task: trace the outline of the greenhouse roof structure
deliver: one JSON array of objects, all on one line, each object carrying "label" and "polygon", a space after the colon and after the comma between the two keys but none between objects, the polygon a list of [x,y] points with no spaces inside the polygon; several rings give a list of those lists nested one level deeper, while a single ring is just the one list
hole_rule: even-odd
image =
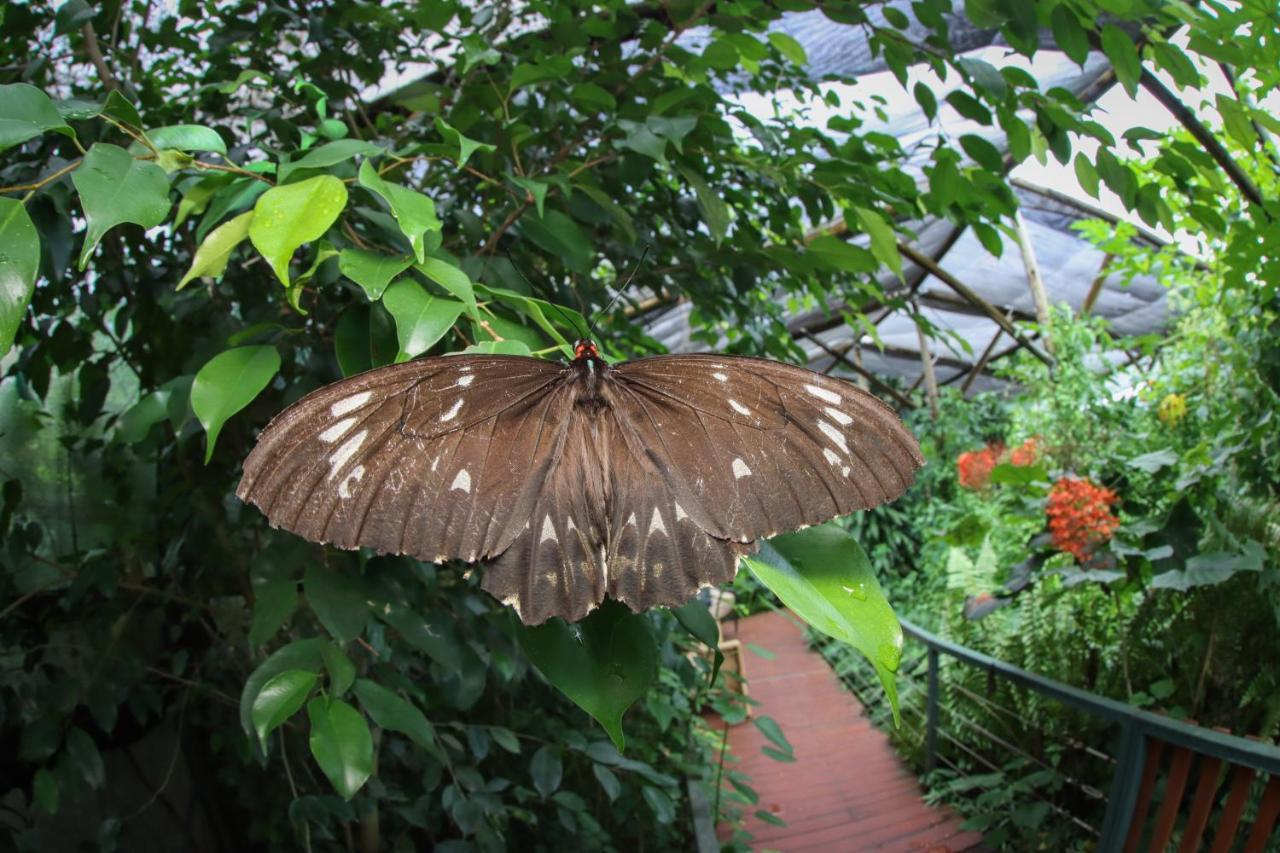
[{"label": "greenhouse roof structure", "polygon": [[[916,238],[903,247],[904,277],[885,271],[881,282],[888,295],[909,297],[913,309],[945,334],[923,342],[912,315],[886,308],[870,314],[884,348],[863,331],[845,323],[836,304],[792,316],[787,325],[815,369],[851,378],[859,374],[896,378],[899,386],[914,387],[923,381],[922,345],[928,349],[938,385],[959,384],[971,392],[1001,385],[989,372],[992,365],[1022,346],[995,317],[1036,320],[1028,263],[1037,270],[1050,304],[1065,303],[1106,318],[1117,335],[1136,336],[1163,331],[1170,317],[1165,288],[1151,275],[1128,276],[1107,269],[1108,256],[1076,229],[1076,223],[1092,218],[1119,222],[1115,215],[1062,191],[1014,177],[1012,182],[1021,205],[1020,233],[1029,252],[1008,239],[1000,258],[987,251],[972,233],[941,218],[905,223]],[[889,119],[873,129],[894,134],[909,154],[907,168],[921,176],[939,132],[953,139],[963,134],[981,134],[1004,153],[1008,146],[999,127],[985,127],[959,115],[941,99],[937,123],[931,125],[915,101],[870,50],[864,29],[834,22],[820,11],[786,13],[772,28],[799,40],[809,59],[806,71],[814,81],[857,78],[857,85],[835,84],[857,98],[880,93]],[[1103,53],[1093,52],[1082,68],[1055,49],[1049,36],[1033,62],[1011,57],[998,32],[976,29],[959,11],[959,1],[950,32],[952,43],[994,63],[1017,61],[1039,80],[1042,90],[1063,86],[1085,102],[1094,102],[1114,84],[1114,76]],[[653,310],[643,318],[647,332],[674,352],[708,348],[690,334],[688,302],[677,301]],[[1136,223],[1137,239],[1154,246],[1166,241]],[[707,33],[693,30],[684,37],[695,46]],[[843,222],[823,223],[826,232],[841,234]],[[931,83],[945,90],[946,84],[933,77]]]}]

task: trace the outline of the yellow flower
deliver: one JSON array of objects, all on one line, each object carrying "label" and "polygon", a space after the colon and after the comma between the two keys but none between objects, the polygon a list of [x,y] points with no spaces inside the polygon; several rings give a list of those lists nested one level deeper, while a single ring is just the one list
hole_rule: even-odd
[{"label": "yellow flower", "polygon": [[1183,420],[1187,413],[1187,407],[1185,399],[1182,395],[1175,393],[1170,393],[1161,400],[1157,409],[1157,417],[1168,426],[1175,426]]}]

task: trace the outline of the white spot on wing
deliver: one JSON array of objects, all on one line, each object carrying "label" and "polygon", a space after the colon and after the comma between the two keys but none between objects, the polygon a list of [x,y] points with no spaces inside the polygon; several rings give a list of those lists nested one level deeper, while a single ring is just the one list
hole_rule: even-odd
[{"label": "white spot on wing", "polygon": [[466,374],[459,378],[456,384],[457,387],[466,387],[472,384],[475,378],[474,375]]},{"label": "white spot on wing", "polygon": [[839,404],[842,400],[841,396],[831,391],[812,384],[805,384],[803,389],[811,395],[832,404]]},{"label": "white spot on wing", "polygon": [[677,522],[683,519],[688,518],[687,513],[683,509],[681,505],[677,503],[674,504],[675,512],[675,518]]},{"label": "white spot on wing", "polygon": [[367,392],[358,393],[334,403],[330,408],[330,412],[333,417],[340,417],[364,405],[372,396],[371,392]]},{"label": "white spot on wing", "polygon": [[471,490],[471,479],[466,469],[461,469],[458,473],[450,486],[450,490],[460,490],[469,493]]},{"label": "white spot on wing", "polygon": [[734,458],[732,466],[732,470],[736,480],[743,477],[751,475],[752,471],[741,458]]},{"label": "white spot on wing", "polygon": [[657,508],[655,506],[649,528],[649,534],[657,532],[667,533],[664,522]]},{"label": "white spot on wing", "polygon": [[436,471],[440,457],[437,455],[433,460],[431,466],[431,471],[434,472]]},{"label": "white spot on wing", "polygon": [[363,465],[357,465],[351,472],[344,477],[340,483],[337,491],[340,498],[347,499],[352,496],[351,487],[353,483],[358,483],[362,477],[365,469]]},{"label": "white spot on wing", "polygon": [[841,457],[830,448],[824,448],[823,451],[824,458],[833,466],[838,466],[842,461]]},{"label": "white spot on wing", "polygon": [[853,422],[853,418],[847,414],[833,407],[824,407],[825,413],[843,426],[848,426]]},{"label": "white spot on wing", "polygon": [[541,541],[545,542],[549,540],[554,542],[558,542],[558,538],[549,516],[545,516],[541,534]]},{"label": "white spot on wing", "polygon": [[712,376],[716,379],[721,382],[727,382],[728,377],[725,373],[717,371],[712,373]]},{"label": "white spot on wing", "polygon": [[836,445],[847,455],[849,450],[846,438],[835,426],[824,420],[819,420],[818,425],[819,429]]},{"label": "white spot on wing", "polygon": [[728,400],[730,407],[740,414],[745,415],[750,415],[751,413],[749,409],[741,404],[737,401],[731,398]]},{"label": "white spot on wing", "polygon": [[330,458],[331,470],[328,479],[332,479],[360,448],[368,434],[368,430],[362,430],[341,445]]},{"label": "white spot on wing", "polygon": [[459,412],[464,402],[463,398],[458,398],[447,412],[446,412],[439,418],[440,422],[446,422],[452,420]]},{"label": "white spot on wing", "polygon": [[628,518],[624,526],[638,526],[637,516],[635,512],[632,512]]},{"label": "white spot on wing", "polygon": [[336,422],[318,435],[319,440],[326,443],[333,443],[347,432],[355,424],[357,419],[353,417]]}]

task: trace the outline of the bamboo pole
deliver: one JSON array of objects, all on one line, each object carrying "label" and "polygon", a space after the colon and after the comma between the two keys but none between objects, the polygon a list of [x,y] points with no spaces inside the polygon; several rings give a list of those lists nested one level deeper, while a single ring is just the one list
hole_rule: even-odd
[{"label": "bamboo pole", "polygon": [[1053,344],[1050,332],[1050,310],[1048,297],[1025,220],[1019,207],[1014,216],[1017,236],[1029,288],[1035,307],[1035,312],[1045,344],[1046,350],[1053,353]]},{"label": "bamboo pole", "polygon": [[898,245],[900,252],[924,268],[970,303],[977,307],[995,322],[1019,344],[1048,366],[1053,366],[1055,362],[1052,356],[1046,353],[1027,338],[995,307],[958,279],[943,269],[931,258],[901,241]]},{"label": "bamboo pole", "polygon": [[926,395],[932,416],[936,419],[938,412],[938,401],[939,391],[927,337],[919,320],[918,310],[917,312],[916,328],[918,336],[923,375],[925,382]]}]

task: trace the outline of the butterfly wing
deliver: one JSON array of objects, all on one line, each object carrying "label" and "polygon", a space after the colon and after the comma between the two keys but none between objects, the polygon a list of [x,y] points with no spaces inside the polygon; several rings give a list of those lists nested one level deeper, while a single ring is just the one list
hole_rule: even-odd
[{"label": "butterfly wing", "polygon": [[572,404],[563,368],[543,360],[507,356],[454,356],[418,360],[373,370],[319,389],[291,406],[268,425],[246,462],[237,496],[260,507],[272,523],[314,541],[346,548],[371,547],[381,552],[410,554],[425,560],[463,559],[473,561],[501,553],[524,529],[547,471],[562,446]]},{"label": "butterfly wing", "polygon": [[790,365],[762,359],[708,355],[655,356],[618,365],[608,373],[620,421],[633,454],[646,456],[683,510],[700,528],[715,538],[749,542],[893,500],[906,490],[923,461],[917,443],[890,407],[853,384]]}]

